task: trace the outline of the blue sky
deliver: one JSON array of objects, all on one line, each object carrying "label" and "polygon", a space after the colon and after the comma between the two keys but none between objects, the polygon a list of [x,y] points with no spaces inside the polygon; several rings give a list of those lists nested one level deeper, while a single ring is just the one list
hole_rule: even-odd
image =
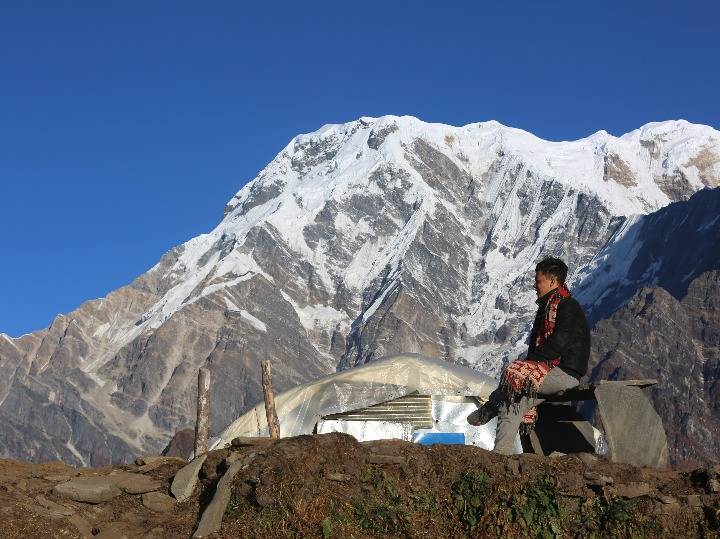
[{"label": "blue sky", "polygon": [[227,2],[4,2],[0,19],[0,170],[2,247],[0,251],[0,331],[14,336],[47,326],[56,314],[69,312],[85,300],[103,296],[149,269],[167,249],[215,226],[227,201],[296,134],[367,115],[410,114],[425,120],[459,125],[493,119],[552,140],[576,139],[602,129],[618,135],[651,121],[681,118],[719,128],[720,48],[720,9],[717,2],[513,2],[509,1],[425,2],[407,2]]}]

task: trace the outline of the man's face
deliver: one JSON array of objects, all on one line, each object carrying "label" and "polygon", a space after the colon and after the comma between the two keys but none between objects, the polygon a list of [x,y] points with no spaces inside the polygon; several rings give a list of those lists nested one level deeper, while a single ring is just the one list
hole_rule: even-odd
[{"label": "man's face", "polygon": [[554,276],[546,275],[539,271],[535,274],[535,285],[534,287],[538,298],[543,296],[558,286],[558,283]]}]

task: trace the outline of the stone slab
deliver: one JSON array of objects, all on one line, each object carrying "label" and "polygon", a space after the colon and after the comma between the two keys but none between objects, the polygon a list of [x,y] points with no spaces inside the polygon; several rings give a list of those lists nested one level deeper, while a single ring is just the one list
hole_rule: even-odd
[{"label": "stone slab", "polygon": [[176,505],[176,500],[172,497],[160,492],[149,492],[142,495],[142,504],[146,507],[156,512],[164,513],[172,511]]},{"label": "stone slab", "polygon": [[595,394],[609,449],[609,456],[612,461],[630,464],[641,467],[645,466],[663,468],[668,466],[668,450],[667,439],[661,419],[648,399],[639,387],[608,383],[598,385],[595,390]]},{"label": "stone slab", "polygon": [[37,495],[36,499],[39,504],[48,509],[56,512],[64,516],[69,516],[75,513],[75,510],[69,507],[59,504],[48,499],[41,495]]},{"label": "stone slab", "polygon": [[197,529],[193,536],[195,538],[199,538],[206,537],[220,530],[224,514],[231,496],[231,482],[237,472],[245,465],[243,461],[238,461],[233,463],[223,476],[218,483],[213,499],[203,513]]},{"label": "stone slab", "polygon": [[108,476],[114,481],[115,485],[123,491],[129,494],[141,494],[157,490],[161,488],[163,484],[159,481],[153,479],[147,475],[135,473],[118,471],[113,473]]},{"label": "stone slab", "polygon": [[183,502],[191,497],[198,482],[198,475],[201,468],[207,457],[206,453],[192,460],[189,464],[188,464],[177,472],[173,479],[171,487],[171,492],[178,502]]},{"label": "stone slab", "polygon": [[92,476],[90,477],[78,477],[64,483],[60,483],[53,488],[53,492],[58,495],[76,501],[96,504],[108,501],[121,494],[121,490],[115,485],[112,479],[107,476]]}]

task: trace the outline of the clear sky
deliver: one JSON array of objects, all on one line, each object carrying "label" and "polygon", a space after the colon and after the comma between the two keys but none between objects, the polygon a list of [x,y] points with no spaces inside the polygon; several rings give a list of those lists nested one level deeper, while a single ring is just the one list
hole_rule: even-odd
[{"label": "clear sky", "polygon": [[0,331],[14,336],[48,326],[56,314],[69,312],[85,300],[101,297],[152,267],[166,250],[216,226],[226,202],[296,134],[367,115],[410,114],[425,120],[460,125],[493,119],[554,141],[581,138],[603,128],[616,136],[648,122],[679,118],[720,128],[720,3],[687,1],[481,1],[288,2],[76,1],[3,2],[0,17],[0,226]]}]

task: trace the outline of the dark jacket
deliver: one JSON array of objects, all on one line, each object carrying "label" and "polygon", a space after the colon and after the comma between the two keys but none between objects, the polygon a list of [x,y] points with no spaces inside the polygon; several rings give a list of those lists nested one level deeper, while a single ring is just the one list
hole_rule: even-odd
[{"label": "dark jacket", "polygon": [[572,297],[562,298],[557,308],[555,327],[552,333],[543,346],[536,348],[534,343],[536,331],[542,328],[545,305],[549,299],[552,291],[537,299],[538,308],[531,335],[527,359],[538,361],[550,361],[559,357],[560,361],[559,367],[568,374],[579,379],[587,372],[590,349],[590,331],[585,315],[579,303]]}]

